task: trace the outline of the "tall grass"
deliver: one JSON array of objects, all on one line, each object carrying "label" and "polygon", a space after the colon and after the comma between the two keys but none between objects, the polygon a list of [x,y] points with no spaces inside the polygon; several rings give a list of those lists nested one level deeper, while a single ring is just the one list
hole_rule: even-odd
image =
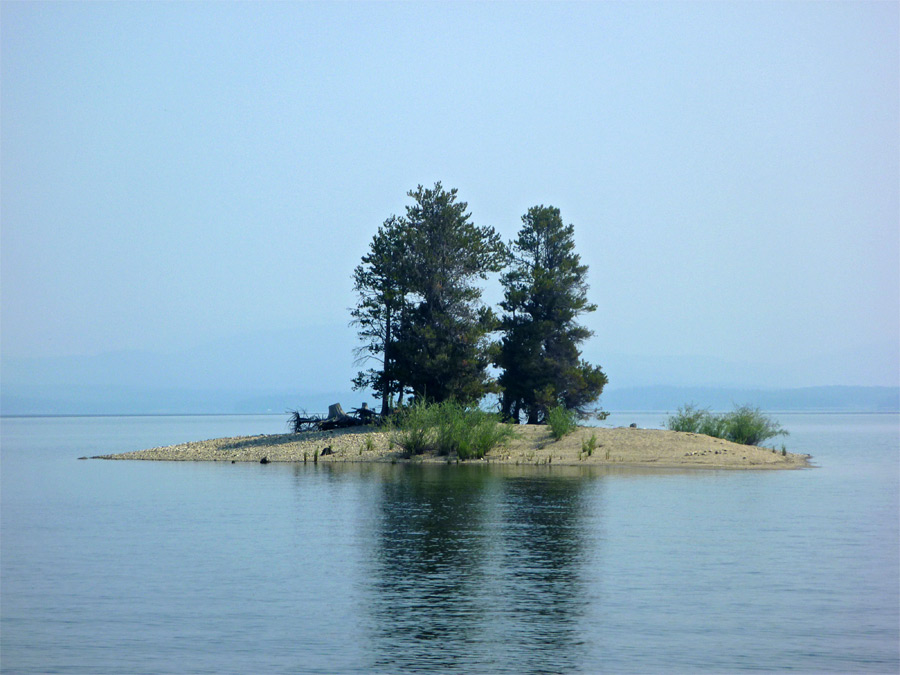
[{"label": "tall grass", "polygon": [[554,439],[558,440],[575,430],[577,427],[577,412],[573,410],[569,410],[562,406],[556,406],[548,411],[547,418],[547,423]]},{"label": "tall grass", "polygon": [[582,452],[586,453],[587,456],[592,456],[593,451],[597,446],[597,438],[595,433],[592,433],[589,439],[582,439]]},{"label": "tall grass", "polygon": [[707,409],[700,409],[691,403],[678,409],[676,414],[668,418],[666,426],[670,430],[696,433],[724,439],[746,445],[757,445],[773,437],[788,434],[779,424],[763,414],[760,410],[746,405],[737,407],[731,413],[713,414]]},{"label": "tall grass", "polygon": [[498,416],[476,408],[468,408],[450,400],[437,404],[427,404],[419,401],[403,411],[393,423],[392,440],[404,449],[408,456],[421,454],[427,451],[434,451],[441,455],[455,454],[461,459],[481,458],[490,450],[514,436],[514,431],[510,425],[500,423]]}]

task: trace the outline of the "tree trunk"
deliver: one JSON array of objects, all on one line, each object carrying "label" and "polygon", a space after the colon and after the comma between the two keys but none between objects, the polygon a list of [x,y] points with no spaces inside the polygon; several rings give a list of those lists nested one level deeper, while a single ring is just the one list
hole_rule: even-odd
[{"label": "tree trunk", "polygon": [[392,330],[390,309],[388,309],[386,317],[385,332],[383,375],[382,407],[381,414],[384,418],[389,414],[391,403],[391,388],[392,380],[391,375],[392,341]]},{"label": "tree trunk", "polygon": [[338,419],[342,418],[347,417],[346,413],[344,412],[340,403],[336,403],[329,406],[328,415],[328,419]]}]

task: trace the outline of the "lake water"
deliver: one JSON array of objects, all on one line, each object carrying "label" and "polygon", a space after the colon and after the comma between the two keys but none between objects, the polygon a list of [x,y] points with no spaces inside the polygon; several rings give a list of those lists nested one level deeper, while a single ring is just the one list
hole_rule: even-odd
[{"label": "lake water", "polygon": [[[797,671],[801,672],[897,672],[900,667],[900,506],[900,418],[896,415],[784,415],[775,416],[789,431],[788,450],[813,454],[817,469],[782,472],[682,472],[437,466],[236,464],[79,461],[75,458],[221,436],[284,431],[284,416],[40,418],[2,418],[0,444],[0,670],[5,673],[532,673]],[[619,414],[604,423],[658,427],[662,414]]]}]

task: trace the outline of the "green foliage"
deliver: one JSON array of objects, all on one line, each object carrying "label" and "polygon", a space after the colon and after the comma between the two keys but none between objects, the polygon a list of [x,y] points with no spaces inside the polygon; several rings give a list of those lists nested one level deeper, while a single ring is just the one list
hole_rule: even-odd
[{"label": "green foliage", "polygon": [[489,333],[495,329],[496,316],[480,304],[481,290],[477,282],[502,269],[507,252],[498,234],[492,228],[473,225],[466,203],[458,200],[456,189],[446,190],[437,182],[432,190],[420,186],[408,194],[415,202],[406,208],[405,217],[390,216],[373,239],[368,253],[354,272],[354,287],[359,299],[352,315],[363,345],[358,351],[361,360],[373,359],[377,366],[356,376],[355,388],[372,388],[382,400],[382,413],[411,393],[415,398],[438,402],[453,399],[469,402],[479,401],[490,388]]},{"label": "green foliage", "polygon": [[454,399],[468,403],[479,401],[490,388],[487,369],[490,364],[488,334],[495,329],[496,320],[492,312],[480,304],[482,290],[477,282],[501,270],[506,259],[506,249],[499,235],[490,227],[473,225],[465,202],[458,201],[456,189],[444,190],[439,182],[431,190],[421,187],[408,193],[415,203],[407,207],[405,220],[409,232],[406,255],[410,265],[410,286],[413,304],[403,351],[403,377],[416,397],[438,402]]},{"label": "green foliage", "polygon": [[[413,200],[403,216],[390,216],[379,228],[353,275],[357,304],[350,314],[362,344],[356,351],[358,363],[372,362],[372,367],[358,373],[353,388],[371,389],[382,402],[381,411],[384,416],[410,396],[416,401],[477,403],[487,393],[501,393],[502,417],[518,422],[523,414],[529,423],[546,423],[549,410],[558,405],[585,415],[587,406],[597,400],[608,380],[602,369],[581,359],[580,344],[593,334],[575,321],[581,314],[597,310],[587,299],[586,267],[574,250],[574,226],[564,224],[556,207],[534,206],[523,216],[518,238],[507,247],[493,228],[473,224],[465,202],[459,201],[456,189],[445,190],[439,182],[429,189],[420,185],[407,194]],[[503,270],[504,299],[502,320],[482,304],[480,282]],[[502,370],[496,383],[487,373],[492,363]],[[489,336],[500,328],[503,341],[494,344]]]},{"label": "green foliage", "polygon": [[755,446],[773,437],[788,434],[780,425],[763,414],[759,409],[748,406],[740,406],[730,413],[714,414],[707,409],[700,409],[691,403],[680,408],[676,414],[668,418],[666,425],[669,430],[696,433],[725,439],[736,443]]},{"label": "green foliage", "polygon": [[783,430],[780,424],[763,415],[758,408],[752,408],[746,405],[737,408],[726,416],[726,438],[738,443],[748,445],[758,445],[768,439],[780,435],[787,435],[787,431]]},{"label": "green foliage", "polygon": [[385,221],[373,238],[369,250],[353,273],[354,289],[358,297],[357,306],[351,312],[352,322],[357,328],[358,335],[363,345],[356,350],[358,364],[371,359],[381,363],[381,368],[359,372],[353,383],[355,389],[373,389],[382,402],[382,415],[387,414],[392,406],[394,397],[402,398],[404,387],[398,380],[396,348],[404,316],[408,311],[405,295],[409,272],[404,253],[407,234],[405,221],[392,215]]},{"label": "green foliage", "polygon": [[461,442],[457,450],[460,459],[482,458],[492,449],[502,445],[515,437],[515,431],[511,426],[500,422],[499,416],[478,410],[478,414],[467,435],[462,436],[467,442]]},{"label": "green foliage", "polygon": [[523,225],[516,240],[511,243],[509,269],[501,278],[504,287],[503,316],[501,322],[503,337],[494,361],[503,371],[498,380],[503,392],[501,406],[504,417],[517,421],[522,413],[530,424],[545,422],[550,409],[558,404],[584,413],[584,407],[598,398],[608,380],[601,369],[582,360],[579,345],[593,334],[575,321],[579,315],[597,310],[587,299],[587,269],[574,250],[574,227],[564,224],[556,207],[534,206],[522,218]]},{"label": "green foliage", "polygon": [[405,450],[407,456],[424,453],[432,444],[432,429],[434,416],[429,407],[424,401],[418,401],[397,413],[392,420],[393,431],[391,440]]},{"label": "green foliage", "polygon": [[455,454],[461,459],[482,458],[488,451],[513,437],[514,432],[511,426],[499,422],[498,416],[476,408],[467,408],[453,401],[430,404],[420,401],[399,412],[395,424],[392,440],[402,447],[408,456],[417,455],[431,450],[445,456]]},{"label": "green foliage", "polygon": [[597,441],[596,433],[592,433],[589,439],[582,440],[582,452],[586,453],[588,456],[592,456],[593,450],[596,449]]},{"label": "green foliage", "polygon": [[718,415],[706,414],[700,422],[698,433],[713,437],[722,438],[728,438],[729,434],[729,415]]},{"label": "green foliage", "polygon": [[550,409],[547,415],[547,422],[550,428],[551,434],[556,441],[575,430],[577,426],[577,411],[567,409],[563,406],[557,406]]},{"label": "green foliage", "polygon": [[676,414],[668,418],[666,425],[669,430],[683,432],[696,433],[700,433],[700,427],[704,420],[710,416],[709,410],[699,409],[693,404],[687,404],[679,408]]}]

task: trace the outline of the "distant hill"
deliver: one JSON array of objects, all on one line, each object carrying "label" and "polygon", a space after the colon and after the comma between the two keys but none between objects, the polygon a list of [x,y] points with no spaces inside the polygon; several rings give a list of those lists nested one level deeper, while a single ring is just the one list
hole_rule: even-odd
[{"label": "distant hill", "polygon": [[[375,401],[359,392],[343,391],[324,392],[289,390],[259,390],[167,388],[87,385],[57,389],[44,386],[30,387],[4,387],[0,396],[0,414],[9,415],[73,414],[78,415],[105,414],[229,414],[282,413],[288,409],[302,408],[311,413],[326,411],[329,404],[339,402],[347,409],[358,407],[364,401],[376,406]],[[715,410],[730,410],[736,405],[748,404],[768,411],[803,412],[900,412],[900,388],[837,386],[773,389],[659,386],[611,389],[600,398],[601,408],[610,411],[674,411],[687,402]]]},{"label": "distant hill", "polygon": [[900,387],[829,386],[768,389],[760,388],[680,387],[676,386],[645,386],[615,389],[604,393],[600,402],[603,408],[610,411],[672,411],[688,403],[715,410],[730,410],[736,405],[746,404],[770,411],[823,412],[900,412]]},{"label": "distant hill", "polygon": [[[14,358],[0,353],[0,413],[5,415],[42,414],[218,414],[282,412],[288,408],[304,408],[309,412],[323,412],[333,402],[341,402],[346,410],[374,400],[360,392],[350,392],[350,381],[363,364],[354,364],[355,333],[345,324],[263,329],[170,353],[127,351],[81,356]],[[706,357],[640,357],[624,355],[586,355],[590,362],[602,363],[612,383],[599,401],[604,409],[615,411],[672,411],[688,402],[722,411],[744,403],[772,411],[854,411],[891,412],[900,410],[900,390],[895,379],[896,345],[860,351],[876,355],[868,366],[854,362],[848,354],[788,367],[773,365],[728,362]],[[875,383],[891,386],[826,386],[791,388],[782,385],[820,381],[822,371],[837,381]],[[658,382],[679,382],[681,386],[660,386]],[[840,363],[850,370],[839,370]]]},{"label": "distant hill", "polygon": [[302,409],[310,413],[324,413],[332,403],[341,402],[345,410],[359,407],[366,398],[357,392],[306,392],[285,390],[251,391],[230,389],[144,388],[132,386],[108,386],[87,385],[57,389],[45,386],[27,387],[4,387],[0,395],[0,415],[156,415],[179,414],[248,414],[283,413],[287,410]]}]

